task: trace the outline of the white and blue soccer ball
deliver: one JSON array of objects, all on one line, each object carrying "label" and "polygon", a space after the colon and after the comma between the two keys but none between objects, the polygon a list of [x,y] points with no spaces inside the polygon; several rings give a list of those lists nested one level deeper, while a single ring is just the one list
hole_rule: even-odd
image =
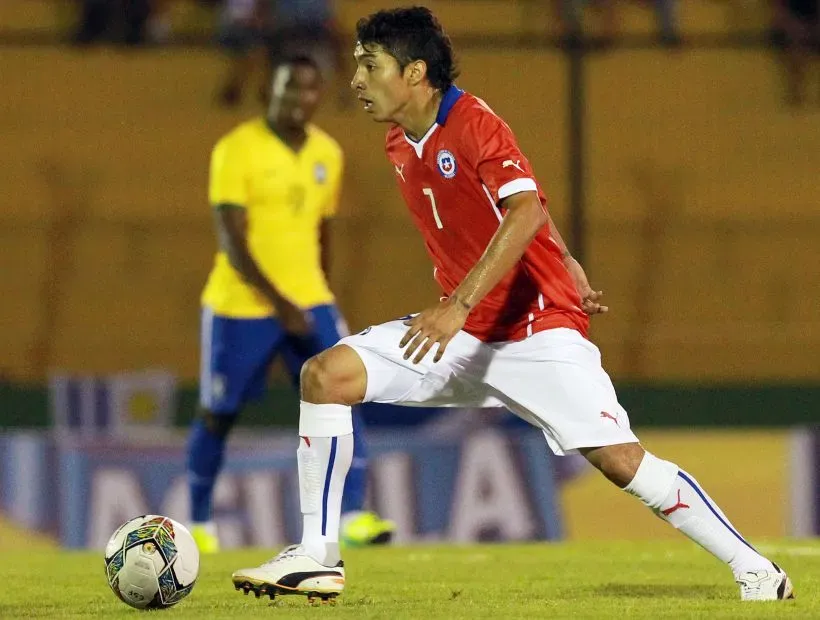
[{"label": "white and blue soccer ball", "polygon": [[167,517],[156,515],[144,515],[132,519],[120,526],[111,537],[105,549],[105,565],[108,584],[116,595],[127,604],[138,609],[154,609],[171,607],[189,595],[195,584],[199,570],[199,551],[191,534],[182,524]]}]

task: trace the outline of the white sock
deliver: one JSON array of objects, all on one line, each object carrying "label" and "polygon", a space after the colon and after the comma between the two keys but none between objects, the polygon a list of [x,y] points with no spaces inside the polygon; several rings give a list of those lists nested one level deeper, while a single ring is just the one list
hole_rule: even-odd
[{"label": "white sock", "polygon": [[302,401],[300,405],[299,446],[297,452],[301,509],[303,516],[303,530],[302,545],[310,556],[323,565],[334,566],[340,561],[339,536],[341,505],[345,479],[351,464],[353,451],[352,416],[350,406],[334,404],[313,404]]},{"label": "white sock", "polygon": [[659,459],[647,451],[634,478],[624,490],[636,496],[655,513],[722,561],[728,563],[735,575],[751,570],[772,570],[772,564],[745,541],[715,503],[700,486],[694,478],[673,463]]}]

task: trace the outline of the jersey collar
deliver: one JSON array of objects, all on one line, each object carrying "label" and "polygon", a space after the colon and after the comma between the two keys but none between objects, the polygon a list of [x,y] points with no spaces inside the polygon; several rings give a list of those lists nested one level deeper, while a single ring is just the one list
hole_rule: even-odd
[{"label": "jersey collar", "polygon": [[423,137],[419,141],[415,141],[408,136],[406,132],[402,132],[406,141],[413,149],[419,159],[421,159],[424,146],[439,126],[445,125],[450,113],[458,100],[465,92],[452,84],[444,93],[441,100],[435,123],[431,126]]},{"label": "jersey collar", "polygon": [[464,93],[465,92],[454,85],[451,85],[444,93],[440,105],[436,119],[436,124],[443,126],[445,125],[450,113],[457,102]]}]

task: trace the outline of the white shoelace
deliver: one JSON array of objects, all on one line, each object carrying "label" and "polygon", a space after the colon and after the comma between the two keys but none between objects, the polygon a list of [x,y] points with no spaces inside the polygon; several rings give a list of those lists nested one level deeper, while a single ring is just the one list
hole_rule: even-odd
[{"label": "white shoelace", "polygon": [[262,564],[263,568],[281,561],[295,558],[306,555],[301,545],[292,545],[282,550],[277,556]]}]

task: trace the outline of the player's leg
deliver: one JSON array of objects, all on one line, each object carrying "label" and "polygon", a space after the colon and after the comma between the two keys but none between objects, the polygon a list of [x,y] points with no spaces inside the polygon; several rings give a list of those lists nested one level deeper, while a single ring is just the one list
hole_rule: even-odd
[{"label": "player's leg", "polygon": [[[364,434],[362,417],[358,407],[352,407],[353,440],[353,454],[351,466],[346,478],[342,503],[342,514],[344,526],[354,521],[358,521],[365,516],[364,506],[366,495],[368,457],[366,441]],[[373,539],[373,542],[379,542],[368,531],[364,536],[368,539],[361,542],[366,543]]]},{"label": "player's leg", "polygon": [[[372,511],[364,510],[367,484],[367,447],[362,417],[358,407],[354,405],[351,409],[353,436],[353,452],[351,464],[346,476],[342,497],[340,528],[340,542],[345,545],[354,546],[389,543],[395,530],[395,524]],[[334,306],[323,306],[314,309],[314,323],[320,344],[336,343],[343,336],[349,336],[347,326]],[[322,349],[330,347],[322,345]]]},{"label": "player's leg", "polygon": [[200,388],[200,411],[190,430],[187,446],[187,466],[189,483],[191,531],[202,552],[214,552],[220,548],[213,516],[213,494],[216,481],[223,464],[227,438],[244,403],[262,394],[265,383],[265,374],[273,352],[281,336],[281,331],[274,319],[233,319],[214,315],[205,307],[202,314],[202,330]]},{"label": "player's leg", "polygon": [[784,585],[781,595],[789,595],[790,587],[785,576],[746,542],[692,476],[673,464],[644,451],[630,428],[628,415],[619,403],[610,379],[601,366],[598,348],[572,330],[561,329],[541,332],[524,341],[503,346],[487,374],[487,381],[512,401],[508,404],[515,411],[531,417],[543,428],[550,445],[557,454],[579,451],[611,481],[638,497],[658,515],[719,558],[729,564],[738,580],[755,580],[743,597],[751,597],[753,589],[762,597],[768,584]]},{"label": "player's leg", "polygon": [[309,359],[302,369],[298,461],[303,531],[301,544],[289,547],[269,562],[257,568],[242,569],[232,574],[236,589],[273,595],[295,593],[335,596],[344,588],[344,571],[339,548],[339,531],[344,481],[353,457],[353,428],[351,407],[364,401],[404,404],[428,404],[455,403],[460,390],[454,383],[451,365],[454,359],[469,356],[481,343],[461,332],[451,341],[444,358],[433,367],[431,355],[417,366],[404,359],[398,344],[406,329],[401,320],[370,328],[359,334],[342,339],[339,344]]},{"label": "player's leg", "polygon": [[297,457],[301,511],[303,516],[303,535],[301,544],[287,547],[279,555],[258,567],[241,569],[233,573],[232,579],[236,589],[261,595],[306,594],[310,598],[317,596],[325,599],[336,596],[343,590],[345,574],[339,548],[339,531],[343,488],[353,455],[353,433],[351,405],[359,403],[364,396],[367,379],[361,360],[350,347],[338,345],[308,360],[302,371],[299,434]]},{"label": "player's leg", "polygon": [[[342,499],[341,538],[343,544],[356,546],[372,544],[382,544],[390,542],[396,527],[392,521],[380,518],[375,512],[364,510],[367,484],[367,447],[362,417],[358,407],[354,406],[352,410],[353,440],[353,455],[351,465],[346,478]],[[335,305],[322,305],[311,309],[314,328],[313,338],[306,342],[300,339],[292,349],[296,354],[297,361],[296,372],[300,372],[301,366],[310,357],[333,346],[342,338],[350,335],[347,325]]]},{"label": "player's leg", "polygon": [[383,518],[374,511],[365,509],[365,504],[368,480],[368,453],[366,431],[360,407],[354,406],[351,411],[353,424],[353,455],[351,465],[346,478],[342,499],[340,529],[340,542],[342,546],[351,547],[386,544],[392,541],[397,526],[392,520]]},{"label": "player's leg", "polygon": [[661,459],[646,451],[636,443],[581,449],[581,453],[613,483],[638,498],[657,515],[722,561],[728,564],[741,588],[741,595],[744,600],[773,600],[793,597],[791,582],[782,570],[763,556],[745,540],[714,501],[693,476],[675,464]]}]

